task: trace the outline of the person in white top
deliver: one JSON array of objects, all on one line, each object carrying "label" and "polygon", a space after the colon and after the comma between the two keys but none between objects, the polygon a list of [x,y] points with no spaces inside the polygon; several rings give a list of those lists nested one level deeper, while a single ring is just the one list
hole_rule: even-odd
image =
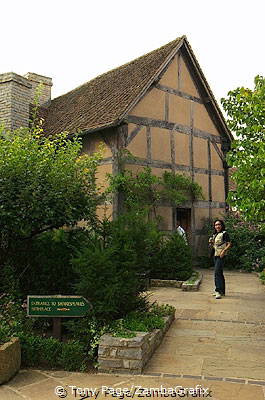
[{"label": "person in white top", "polygon": [[179,235],[183,238],[186,244],[189,244],[187,243],[187,239],[186,235],[185,230],[181,227],[180,222],[181,221],[177,220],[176,225],[176,230]]}]

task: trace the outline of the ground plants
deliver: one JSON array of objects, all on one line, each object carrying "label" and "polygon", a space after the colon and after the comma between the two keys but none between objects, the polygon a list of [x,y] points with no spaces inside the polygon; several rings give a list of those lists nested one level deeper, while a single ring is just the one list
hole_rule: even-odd
[{"label": "ground plants", "polygon": [[265,269],[262,271],[261,272],[259,275],[259,279],[260,279],[262,284],[265,284]]},{"label": "ground plants", "polygon": [[136,332],[149,332],[155,329],[160,329],[165,326],[165,322],[163,317],[170,315],[175,312],[175,307],[168,305],[158,305],[157,303],[153,303],[147,310],[143,311],[134,311],[128,314],[122,319],[116,320],[110,326],[110,331],[113,336],[122,337],[134,337]]}]

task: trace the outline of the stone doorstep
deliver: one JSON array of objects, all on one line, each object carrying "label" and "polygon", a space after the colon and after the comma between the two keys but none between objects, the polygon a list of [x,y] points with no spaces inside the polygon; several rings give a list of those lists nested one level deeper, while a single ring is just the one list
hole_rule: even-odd
[{"label": "stone doorstep", "polygon": [[202,272],[198,271],[199,275],[198,279],[193,283],[188,283],[184,282],[182,286],[182,290],[185,291],[195,291],[199,290],[199,287],[202,281],[203,276]]},{"label": "stone doorstep", "polygon": [[98,354],[99,372],[104,373],[117,373],[137,374],[141,374],[145,365],[161,342],[164,336],[175,317],[175,313],[172,313],[170,316],[164,317],[165,325],[163,329],[156,329],[151,332],[144,333],[142,332],[136,332],[137,337],[129,338],[121,338],[113,337],[110,335],[104,334],[100,340]]}]

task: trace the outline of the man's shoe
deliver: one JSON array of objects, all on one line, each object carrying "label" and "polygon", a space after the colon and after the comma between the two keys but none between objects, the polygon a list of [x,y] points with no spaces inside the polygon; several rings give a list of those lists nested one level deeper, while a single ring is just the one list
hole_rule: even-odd
[{"label": "man's shoe", "polygon": [[212,294],[212,296],[216,296],[216,292],[217,293],[215,289]]},{"label": "man's shoe", "polygon": [[215,298],[217,299],[221,299],[222,296],[221,295],[219,292],[216,292]]}]

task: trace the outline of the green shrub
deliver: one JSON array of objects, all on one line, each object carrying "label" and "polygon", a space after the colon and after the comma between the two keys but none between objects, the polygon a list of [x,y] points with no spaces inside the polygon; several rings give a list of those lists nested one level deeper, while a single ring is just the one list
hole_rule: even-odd
[{"label": "green shrub", "polygon": [[265,284],[265,269],[260,273],[259,277],[261,281],[262,284]]},{"label": "green shrub", "polygon": [[78,341],[82,345],[91,361],[96,362],[97,358],[97,350],[99,342],[101,336],[109,330],[109,326],[98,320],[94,316],[88,315],[82,318],[78,318],[71,319],[64,323],[64,324],[67,329],[70,339],[74,341]]},{"label": "green shrub", "polygon": [[[232,246],[227,253],[225,260],[225,268],[233,270],[243,270],[247,272],[260,271],[265,267],[265,231],[262,224],[256,224],[244,221],[240,216],[231,212],[220,218],[225,222],[226,230],[229,234],[232,244]],[[204,231],[210,236],[213,232],[213,224],[210,220],[205,223]],[[208,265],[213,267],[213,259],[208,256]]]},{"label": "green shrub", "polygon": [[89,300],[93,306],[93,315],[100,320],[109,321],[120,317],[135,308],[138,291],[137,287],[138,285],[135,268],[135,256],[132,250],[126,241],[114,243],[108,247],[103,247],[100,239],[95,239],[94,243],[90,243],[90,247],[84,247],[73,261],[74,269],[80,277],[76,285],[76,292]]},{"label": "green shrub", "polygon": [[40,366],[52,369],[55,368],[60,368],[71,371],[85,371],[88,360],[88,357],[83,344],[80,342],[71,340],[67,342],[60,342],[59,340],[52,338],[45,338],[40,336],[24,334],[19,334],[22,354],[22,365],[25,367],[35,367]]},{"label": "green shrub", "polygon": [[76,340],[72,340],[62,344],[61,351],[58,357],[58,365],[65,370],[72,371],[85,371],[87,366],[88,356],[86,352],[85,347],[81,342]]},{"label": "green shrub", "polygon": [[153,254],[151,263],[152,267],[151,274],[152,278],[163,279],[167,279],[186,280],[191,276],[192,272],[192,258],[191,251],[190,247],[186,245],[182,237],[176,232],[160,242],[160,248]]},{"label": "green shrub", "polygon": [[31,332],[35,323],[36,319],[31,319],[26,316],[26,313],[22,306],[22,303],[14,299],[14,297],[6,294],[2,294],[0,298],[0,311],[1,309],[0,318],[0,331],[2,337],[12,337],[16,336],[20,333],[25,332]]},{"label": "green shrub", "polygon": [[13,245],[9,261],[0,272],[0,278],[3,283],[3,290],[9,293],[13,293],[17,296],[23,298],[30,294],[69,294],[73,293],[73,285],[77,277],[73,270],[70,261],[74,254],[84,242],[87,242],[87,234],[84,230],[78,229],[67,231],[61,229],[44,233],[30,240],[18,241]]},{"label": "green shrub", "polygon": [[232,247],[227,254],[225,264],[228,269],[240,269],[247,272],[260,271],[265,267],[264,260],[265,262],[265,232],[260,225],[246,222],[239,217],[229,213],[224,219],[226,227],[231,239]]},{"label": "green shrub", "polygon": [[146,221],[144,214],[134,213],[130,213],[122,216],[111,222],[105,221],[97,231],[90,231],[89,242],[80,249],[73,261],[74,270],[78,276],[78,281],[75,286],[76,292],[90,300],[93,306],[93,314],[97,319],[108,323],[114,319],[118,319],[139,307],[139,294],[146,289],[144,281],[149,274],[149,270],[152,258],[153,245],[157,240],[160,235],[155,225]]},{"label": "green shrub", "polygon": [[12,337],[12,332],[11,332],[9,327],[6,325],[0,323],[0,345],[9,341],[10,337]]},{"label": "green shrub", "polygon": [[25,367],[29,367],[44,366],[48,368],[55,368],[60,366],[64,367],[58,362],[58,358],[62,350],[63,343],[56,339],[52,338],[46,338],[39,336],[31,334],[21,333],[19,336],[21,344],[22,356],[22,363]]}]

